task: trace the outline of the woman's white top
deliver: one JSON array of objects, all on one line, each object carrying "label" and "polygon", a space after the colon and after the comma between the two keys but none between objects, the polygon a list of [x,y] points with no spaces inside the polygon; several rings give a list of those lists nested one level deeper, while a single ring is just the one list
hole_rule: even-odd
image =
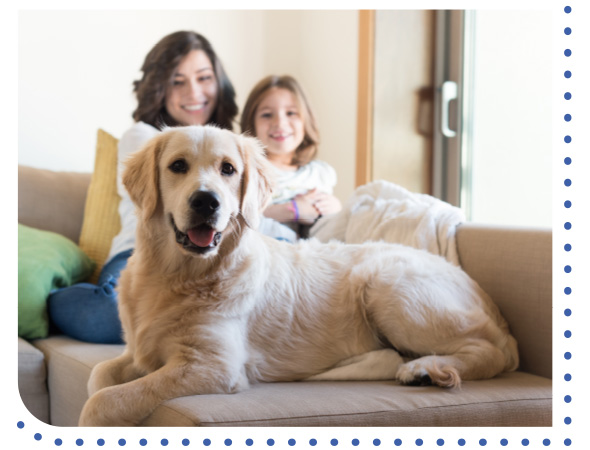
[{"label": "woman's white top", "polygon": [[141,149],[145,143],[160,132],[157,128],[143,122],[136,122],[132,127],[125,132],[119,141],[118,146],[117,189],[118,193],[121,198],[118,210],[121,222],[121,229],[119,233],[113,240],[107,261],[117,254],[135,247],[135,237],[137,222],[135,211],[135,207],[127,191],[122,182],[122,173],[125,167],[124,163],[131,154]]}]

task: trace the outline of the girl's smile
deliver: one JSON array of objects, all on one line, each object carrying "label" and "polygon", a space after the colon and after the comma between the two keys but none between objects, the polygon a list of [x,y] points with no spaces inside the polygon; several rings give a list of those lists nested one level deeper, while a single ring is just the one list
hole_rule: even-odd
[{"label": "girl's smile", "polygon": [[265,146],[268,159],[281,165],[289,166],[296,150],[303,141],[304,137],[304,123],[296,97],[290,90],[273,86],[263,98],[258,107],[255,114],[255,133]]},{"label": "girl's smile", "polygon": [[292,136],[292,134],[270,134],[270,138],[278,141],[281,142]]}]

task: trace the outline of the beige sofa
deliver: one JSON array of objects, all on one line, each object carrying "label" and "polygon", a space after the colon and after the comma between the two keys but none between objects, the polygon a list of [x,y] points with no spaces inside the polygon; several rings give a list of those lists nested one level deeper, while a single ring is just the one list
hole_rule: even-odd
[{"label": "beige sofa", "polygon": [[[239,394],[191,396],[171,400],[157,408],[143,425],[150,426],[517,426],[551,426],[552,417],[551,294],[551,231],[547,230],[504,228],[466,223],[459,227],[457,233],[458,250],[462,266],[497,302],[519,344],[521,363],[518,371],[502,375],[490,380],[463,383],[460,390],[446,390],[434,387],[407,387],[392,381],[366,382],[300,382],[261,384]],[[19,337],[19,388],[24,404],[40,420],[58,426],[76,426],[82,407],[87,398],[86,385],[92,367],[100,361],[116,356],[123,350],[123,346],[89,344],[60,335],[52,335],[48,338],[27,342]],[[90,174],[60,173],[19,166],[19,223],[60,233],[77,242],[79,237]]]}]

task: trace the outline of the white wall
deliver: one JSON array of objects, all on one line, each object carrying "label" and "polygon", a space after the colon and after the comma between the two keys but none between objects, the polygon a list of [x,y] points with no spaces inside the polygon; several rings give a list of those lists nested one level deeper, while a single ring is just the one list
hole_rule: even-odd
[{"label": "white wall", "polygon": [[132,90],[132,81],[140,76],[140,67],[147,52],[163,35],[182,29],[195,30],[206,36],[214,45],[236,90],[240,110],[251,87],[261,78],[271,73],[294,75],[303,85],[318,116],[322,141],[319,157],[336,167],[340,180],[335,192],[343,201],[353,191],[356,129],[356,101],[358,18],[357,11],[41,11],[21,11],[19,15],[19,163],[54,170],[93,171],[96,128],[102,128],[118,137],[132,124],[131,114],[136,105]]}]

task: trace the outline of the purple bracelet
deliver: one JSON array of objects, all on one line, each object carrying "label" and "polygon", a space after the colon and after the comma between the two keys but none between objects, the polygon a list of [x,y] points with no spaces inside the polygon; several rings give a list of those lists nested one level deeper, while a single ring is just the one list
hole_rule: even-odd
[{"label": "purple bracelet", "polygon": [[290,210],[294,212],[294,221],[298,221],[299,219],[299,212],[297,204],[295,200],[293,198],[291,201],[291,208],[289,208]]}]

